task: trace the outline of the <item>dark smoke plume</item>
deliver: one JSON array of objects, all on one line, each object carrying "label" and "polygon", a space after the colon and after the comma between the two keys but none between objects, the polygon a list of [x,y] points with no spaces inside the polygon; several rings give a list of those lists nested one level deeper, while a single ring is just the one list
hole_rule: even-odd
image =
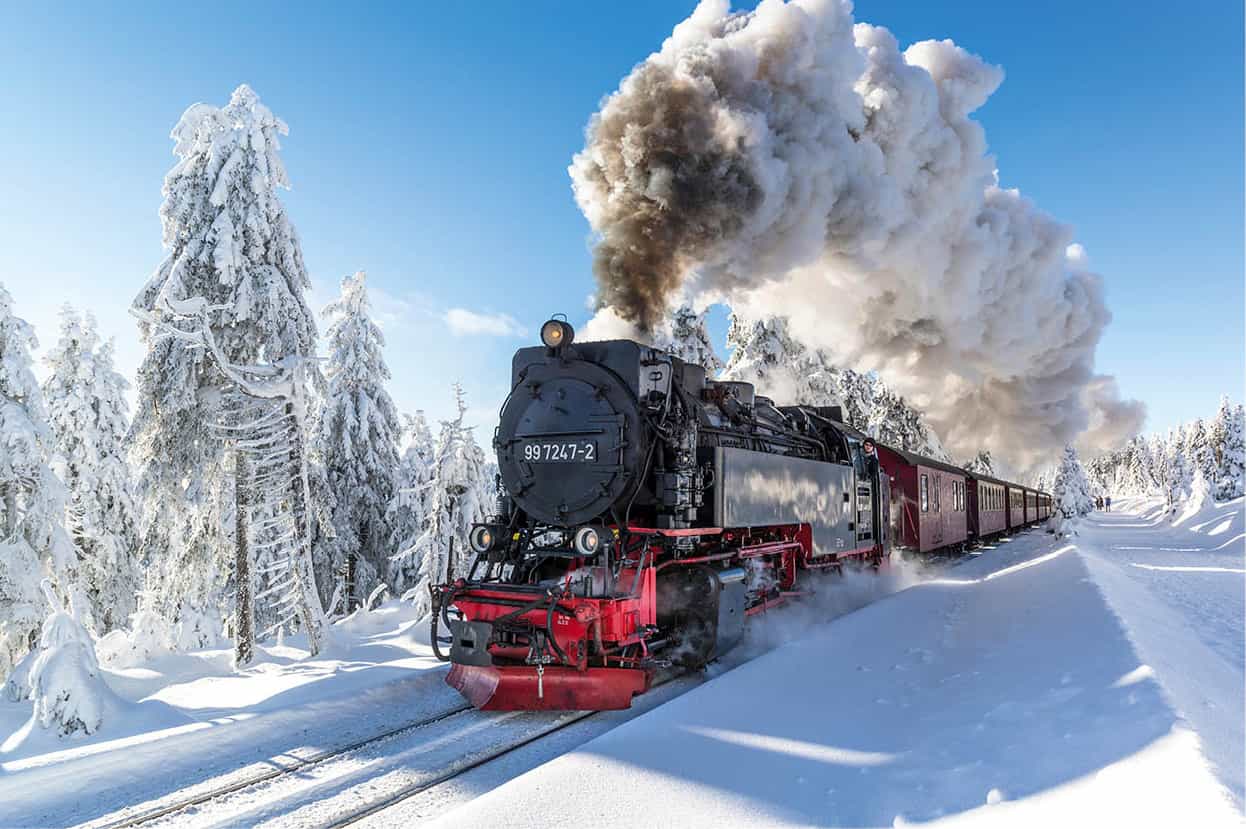
[{"label": "dark smoke plume", "polygon": [[707,0],[607,98],[588,126],[587,143],[570,168],[576,199],[597,235],[598,318],[650,332],[676,301],[724,301],[750,318],[788,317],[793,335],[858,369],[879,369],[893,386],[925,411],[951,452],[968,456],[986,447],[1024,467],[1078,436],[1104,447],[1135,433],[1144,417],[1141,404],[1120,400],[1113,380],[1094,372],[1094,351],[1109,320],[1100,277],[1091,272],[1070,231],[1013,190],[1000,188],[981,125],[970,117],[1002,83],[1002,71],[947,41],[924,41],[902,51],[887,30],[855,22],[845,0],[763,0],[752,13],[732,14],[725,0]]}]

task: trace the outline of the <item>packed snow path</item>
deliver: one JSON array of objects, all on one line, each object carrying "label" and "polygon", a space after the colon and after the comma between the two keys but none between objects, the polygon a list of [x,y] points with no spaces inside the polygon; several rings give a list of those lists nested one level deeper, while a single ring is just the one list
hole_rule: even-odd
[{"label": "packed snow path", "polygon": [[[933,820],[964,826],[1240,826],[1240,771],[1230,762],[1241,753],[1241,662],[1225,663],[1219,651],[1232,649],[1229,621],[1241,627],[1241,541],[1215,549],[1234,536],[1171,528],[1151,514],[1093,516],[1073,544],[1034,531],[985,552],[944,575],[884,599],[769,653],[443,816],[441,826],[629,826],[644,818],[669,826],[789,825],[890,826]],[[1203,602],[1185,602],[1192,585],[1155,581],[1156,575],[1236,579],[1235,587],[1211,588]],[[1159,557],[1168,548],[1194,548],[1181,560]],[[1148,567],[1218,567],[1193,573]],[[1234,519],[1239,502],[1207,530]],[[1210,618],[1227,625],[1210,630]]]},{"label": "packed snow path", "polygon": [[1079,546],[1090,572],[1124,626],[1143,661],[1152,669],[1171,704],[1200,735],[1205,753],[1241,808],[1246,793],[1244,706],[1246,702],[1246,598],[1242,498],[1228,503],[1209,507],[1170,523],[1160,504],[1127,502],[1130,512],[1094,513],[1084,527]]}]

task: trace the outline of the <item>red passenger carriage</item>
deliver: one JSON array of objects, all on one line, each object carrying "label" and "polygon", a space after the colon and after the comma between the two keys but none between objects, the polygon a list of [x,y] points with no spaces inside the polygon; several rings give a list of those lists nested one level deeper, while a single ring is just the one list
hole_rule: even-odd
[{"label": "red passenger carriage", "polygon": [[883,471],[891,478],[891,505],[893,536],[896,545],[920,553],[928,553],[938,550],[951,550],[963,545],[967,538],[968,520],[967,473],[961,468],[907,451],[880,445],[878,452]]}]

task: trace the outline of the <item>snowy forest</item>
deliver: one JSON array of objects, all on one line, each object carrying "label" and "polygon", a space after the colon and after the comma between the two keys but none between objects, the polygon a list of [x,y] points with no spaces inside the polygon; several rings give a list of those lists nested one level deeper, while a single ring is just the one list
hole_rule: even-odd
[{"label": "snowy forest", "polygon": [[[255,659],[255,644],[299,630],[313,656],[332,640],[332,621],[389,596],[428,610],[430,586],[466,573],[468,530],[492,509],[496,484],[492,461],[463,417],[468,407],[461,387],[450,388],[459,415],[434,426],[420,412],[400,413],[386,389],[385,335],[372,317],[364,273],[344,277],[322,333],[307,300],[311,285],[297,234],[278,195],[289,183],[278,150],[287,128],[244,84],[223,108],[199,103],[187,110],[173,131],[176,161],[164,180],[161,219],[166,256],[133,301],[131,309],[147,352],[133,385],[115,369],[112,343],[101,340],[93,317],[66,305],[39,383],[35,373],[36,334],[0,286],[0,489],[4,534],[0,541],[0,673],[10,698],[37,697],[49,722],[89,731],[97,713],[55,707],[73,696],[55,693],[56,676],[87,681],[99,671],[96,660],[129,665],[168,651],[231,647],[238,668]],[[833,365],[825,353],[796,341],[782,317],[755,320],[733,315],[722,359],[707,330],[704,313],[684,305],[672,313],[654,343],[726,379],[747,380],[779,402],[842,406],[845,420],[884,443],[946,461],[953,461],[918,411],[879,376]],[[1166,435],[1133,439],[1120,450],[1088,461],[1085,468],[1094,491],[1184,499],[1205,492],[1220,500],[1243,494],[1243,408],[1226,400],[1212,419],[1194,421]],[[986,474],[994,471],[990,455],[982,452],[964,464]]]},{"label": "snowy forest", "polygon": [[1241,404],[1232,404],[1227,397],[1223,397],[1215,414],[1209,418],[1197,418],[1161,434],[1134,437],[1121,449],[1091,459],[1086,465],[1089,479],[1095,494],[1109,494],[1113,496],[1160,496],[1172,505],[1188,499],[1225,501],[1246,494],[1246,411]]},{"label": "snowy forest", "polygon": [[[130,418],[129,383],[114,367],[112,343],[102,342],[93,317],[65,305],[55,343],[43,356],[46,380],[35,380],[35,333],[0,286],[0,476],[4,534],[0,542],[0,676],[11,699],[39,693],[34,677],[41,651],[89,645],[58,672],[63,681],[85,681],[98,672],[96,658],[125,665],[168,651],[232,645],[238,667],[253,659],[255,642],[300,629],[314,654],[332,637],[328,622],[384,595],[427,601],[428,586],[463,572],[466,532],[494,499],[492,464],[463,418],[467,405],[461,388],[445,389],[457,405],[458,417],[430,426],[422,412],[400,414],[386,390],[385,339],[371,316],[364,273],[342,279],[340,296],[324,310],[328,329],[321,333],[306,298],[311,286],[297,236],[277,193],[289,184],[278,151],[285,127],[244,84],[223,108],[199,104],[187,110],[172,133],[177,161],[165,178],[160,212],[166,256],[132,304],[146,352],[134,386],[135,412]],[[91,730],[91,713],[49,709],[48,717],[66,728]]]}]

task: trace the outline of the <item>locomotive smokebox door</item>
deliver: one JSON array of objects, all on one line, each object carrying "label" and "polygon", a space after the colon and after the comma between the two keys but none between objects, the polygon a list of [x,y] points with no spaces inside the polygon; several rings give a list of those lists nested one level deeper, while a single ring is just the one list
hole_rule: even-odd
[{"label": "locomotive smokebox door", "polygon": [[492,656],[487,650],[492,634],[492,624],[488,622],[475,622],[463,620],[450,620],[452,639],[450,658],[452,663],[476,666],[489,666],[493,664]]}]

